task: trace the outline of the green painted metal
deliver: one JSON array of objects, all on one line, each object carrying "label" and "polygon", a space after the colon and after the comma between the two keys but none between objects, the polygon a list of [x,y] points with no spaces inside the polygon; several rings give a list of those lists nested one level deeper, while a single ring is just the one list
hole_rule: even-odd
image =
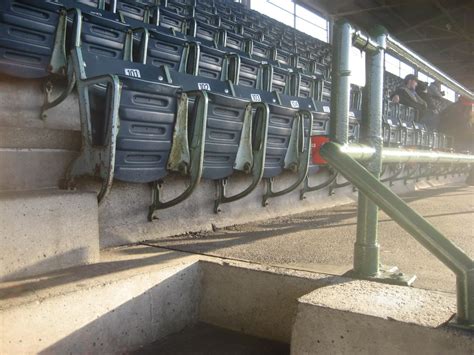
[{"label": "green painted metal", "polygon": [[300,191],[300,200],[304,200],[306,198],[305,195],[308,192],[314,192],[322,189],[329,186],[334,183],[334,182],[337,177],[337,172],[327,167],[328,173],[328,177],[322,183],[315,185],[311,186],[309,182],[309,175],[305,178],[303,187]]},{"label": "green painted metal", "polygon": [[64,9],[60,13],[58,23],[56,29],[54,44],[53,49],[50,60],[49,69],[50,73],[55,74],[64,75],[66,71],[67,62],[66,47],[67,19],[67,13]]},{"label": "green painted metal", "polygon": [[[50,71],[54,76],[44,85],[44,101],[40,115],[41,119],[46,119],[48,110],[58,105],[62,102],[70,95],[74,88],[76,83],[73,62],[71,58],[66,55],[66,51],[67,19],[69,15],[73,15],[73,27],[72,36],[74,47],[80,47],[80,35],[82,27],[82,14],[80,9],[73,9],[61,11],[57,27],[53,51],[50,62]],[[62,82],[65,75],[66,84],[61,86],[61,90],[58,94],[54,95],[55,87],[54,80],[58,75]]]},{"label": "green painted metal", "polygon": [[474,261],[458,247],[450,241],[424,218],[416,212],[359,163],[344,152],[339,144],[331,142],[324,145],[321,150],[322,156],[336,169],[356,186],[362,192],[375,203],[397,223],[456,274],[457,286],[457,323],[467,327],[474,327]]},{"label": "green painted metal", "polygon": [[[105,75],[93,78],[87,78],[85,74],[81,48],[78,47],[72,51],[73,62],[75,69],[75,74],[77,78],[77,89],[79,100],[80,116],[81,120],[82,144],[80,153],[78,157],[69,167],[66,173],[65,183],[65,187],[70,188],[74,187],[74,179],[83,176],[94,176],[98,177],[103,181],[97,197],[100,204],[110,191],[112,185],[115,165],[115,155],[116,139],[119,129],[119,110],[122,86],[118,77],[114,75]],[[109,115],[106,121],[108,125],[106,132],[107,141],[101,146],[93,144],[91,128],[89,122],[91,122],[90,116],[88,88],[99,84],[105,84],[110,88],[108,102],[110,102]]]},{"label": "green painted metal", "polygon": [[332,64],[331,113],[330,135],[331,140],[343,144],[347,144],[348,140],[349,116],[350,96],[350,55],[352,39],[351,34],[352,28],[347,22],[340,20],[335,23],[334,27]]},{"label": "green painted metal", "polygon": [[[232,202],[240,199],[250,194],[257,187],[261,180],[264,172],[269,118],[269,107],[266,103],[255,102],[247,105],[239,148],[234,166],[234,170],[239,170],[252,175],[252,181],[250,185],[242,191],[231,196],[226,196],[227,179],[220,180],[217,184],[217,196],[214,206],[214,213],[220,212],[219,204]],[[255,132],[255,141],[253,138],[253,127],[256,127]]]},{"label": "green painted metal", "polygon": [[[386,47],[409,59],[412,63],[427,69],[428,74],[436,73],[434,77],[472,98],[472,93],[461,86],[416,55],[386,35],[382,27],[373,34],[375,39],[353,30],[347,22],[340,20],[334,25],[333,66],[333,97],[331,109],[331,142],[324,145],[321,150],[322,156],[351,183],[360,190],[359,197],[357,235],[355,249],[353,274],[357,277],[392,283],[410,284],[414,279],[406,277],[395,269],[384,269],[380,267],[379,256],[379,247],[377,238],[378,208],[382,209],[393,219],[454,272],[457,278],[457,295],[458,299],[457,324],[474,329],[474,261],[413,210],[380,181],[380,176],[382,163],[414,163],[416,167],[413,174],[415,178],[421,175],[421,163],[430,163],[427,171],[431,171],[430,166],[435,164],[468,165],[474,163],[474,156],[462,154],[402,149],[383,148],[382,131],[383,64],[384,51]],[[348,122],[349,78],[350,74],[348,53],[352,44],[366,52],[367,76],[363,107],[363,119],[361,129],[362,140],[365,144],[348,144]],[[364,161],[365,167],[361,164],[357,160]]]},{"label": "green painted metal", "polygon": [[369,36],[365,34],[360,31],[354,31],[352,36],[352,40],[353,46],[359,49],[364,51],[369,54],[377,54],[379,51],[380,44],[378,41],[374,40]]},{"label": "green painted metal", "polygon": [[[386,34],[382,32],[376,39],[373,44],[377,50],[374,49],[366,54],[366,80],[365,95],[363,95],[363,100],[361,130],[361,140],[374,149],[374,153],[364,164],[368,171],[379,181],[382,168],[382,150],[383,146],[382,131],[382,110],[384,63],[384,50],[386,43]],[[357,235],[354,250],[354,273],[367,277],[378,276],[379,272],[379,251],[380,247],[378,241],[378,206],[372,201],[361,191],[358,195],[358,204]],[[372,42],[367,39],[367,43]]]},{"label": "green painted metal", "polygon": [[106,8],[106,1],[104,0],[98,0],[97,7],[100,10],[105,10]]},{"label": "green painted metal", "polygon": [[311,129],[308,129],[305,136],[305,128],[304,121],[308,120],[308,126],[309,128],[313,127],[313,113],[307,110],[299,110],[296,114],[293,125],[289,145],[285,159],[285,168],[294,171],[297,176],[296,182],[285,188],[277,191],[274,190],[274,178],[265,179],[266,186],[266,190],[262,198],[262,206],[264,207],[268,205],[268,199],[271,198],[281,196],[291,192],[300,186],[307,176],[309,167],[311,147]]},{"label": "green painted metal", "polygon": [[[187,128],[187,123],[176,125],[173,135],[173,140],[170,158],[168,162],[168,169],[176,169],[176,171],[183,173],[189,177],[189,182],[186,189],[176,197],[167,201],[161,201],[161,197],[163,186],[163,181],[158,181],[154,182],[152,188],[152,202],[149,207],[148,218],[149,221],[156,219],[155,210],[165,209],[176,205],[188,198],[194,191],[201,179],[203,167],[204,158],[205,138],[208,114],[209,98],[206,91],[190,91],[186,93],[186,100],[180,100],[177,102],[183,106],[177,110],[181,114],[181,118],[177,118],[178,122],[188,121],[189,108],[188,101],[189,97],[195,97],[196,115],[194,129],[188,148],[186,148],[187,138],[184,141],[184,129]],[[184,151],[189,148],[189,155]]]},{"label": "green painted metal", "polygon": [[[383,163],[420,163],[443,164],[474,164],[474,155],[442,152],[423,150],[415,150],[400,148],[383,148],[381,153]],[[350,144],[341,146],[342,151],[358,161],[365,161],[370,160],[376,151],[373,147],[361,144]]]}]

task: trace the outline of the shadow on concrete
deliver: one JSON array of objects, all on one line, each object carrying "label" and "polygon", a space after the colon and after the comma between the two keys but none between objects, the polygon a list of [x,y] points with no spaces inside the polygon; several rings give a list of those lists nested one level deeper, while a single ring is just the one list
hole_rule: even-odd
[{"label": "shadow on concrete", "polygon": [[[101,300],[97,300],[98,305],[94,303],[90,306],[97,309],[97,313],[104,310],[109,312],[97,317],[94,312],[86,311],[87,317],[93,320],[40,352],[38,354],[96,354],[113,353],[122,354],[129,350],[137,349],[168,335],[179,331],[197,321],[199,300],[199,279],[195,280],[198,274],[197,265],[193,264],[161,281],[141,294],[131,297],[127,290],[123,290],[128,301],[110,309],[110,303],[106,299],[101,305]],[[73,317],[82,317],[73,313],[69,321],[73,323],[78,321]],[[121,291],[116,286],[116,293]],[[196,268],[192,272],[190,268]]]},{"label": "shadow on concrete", "polygon": [[154,254],[151,256],[142,258],[104,262],[65,269],[60,270],[34,277],[27,277],[0,284],[0,300],[4,300],[22,296],[28,293],[40,290],[68,284],[77,284],[84,280],[95,278],[103,275],[107,275],[148,266],[153,265],[162,264],[177,258],[177,254],[173,252],[156,249],[150,250],[148,254]]},{"label": "shadow on concrete", "polygon": [[[257,241],[281,236],[306,231],[326,229],[334,229],[346,227],[354,227],[354,239],[357,222],[345,223],[338,223],[348,220],[356,218],[357,213],[353,212],[341,213],[315,216],[314,218],[293,216],[291,224],[278,222],[274,223],[258,224],[254,226],[253,230],[239,230],[239,226],[232,230],[226,230],[221,232],[199,233],[194,233],[188,236],[184,236],[165,238],[155,241],[149,241],[141,243],[144,245],[179,251],[202,254],[212,256],[220,256],[211,253],[220,249],[230,248],[247,244],[251,244]],[[466,214],[472,214],[472,211],[459,211],[461,212],[444,213],[425,215],[424,218],[432,218],[443,217]],[[136,250],[130,249],[123,252],[132,254],[141,253],[148,253],[153,252],[148,250]],[[395,223],[391,218],[379,219],[379,223]],[[328,234],[324,238],[336,237],[336,233]]]},{"label": "shadow on concrete", "polygon": [[[66,268],[69,266],[87,263],[90,259],[90,248],[78,248],[62,253],[49,256],[44,255],[44,259],[36,262],[33,262],[29,265],[16,270],[12,272],[7,271],[1,279],[0,282],[11,281],[19,281],[32,278],[48,271],[52,269],[57,270]],[[7,264],[4,269],[10,269]]]}]

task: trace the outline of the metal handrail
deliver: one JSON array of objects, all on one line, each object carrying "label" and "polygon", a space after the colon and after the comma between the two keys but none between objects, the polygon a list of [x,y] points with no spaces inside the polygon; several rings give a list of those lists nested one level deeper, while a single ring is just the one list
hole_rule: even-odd
[{"label": "metal handrail", "polygon": [[[402,54],[407,54],[412,61],[421,63],[422,59],[394,41],[390,42],[383,28],[375,28],[373,38],[354,30],[348,22],[341,20],[335,23],[334,29],[332,91],[334,98],[331,102],[331,142],[322,147],[321,154],[325,159],[359,190],[358,203],[357,233],[354,254],[354,264],[353,275],[360,278],[384,282],[406,284],[410,283],[392,271],[384,272],[380,269],[378,234],[378,213],[379,207],[383,210],[445,264],[457,274],[457,323],[463,327],[474,328],[474,261],[452,243],[422,217],[413,210],[380,181],[382,162],[403,162],[441,164],[473,165],[474,157],[470,155],[439,152],[384,148],[382,136],[383,61],[385,49],[396,46]],[[349,120],[350,66],[350,50],[351,44],[366,52],[366,95],[362,115],[360,141],[365,144],[349,144],[348,136]],[[443,82],[456,87],[460,91],[465,89],[440,71],[435,77]],[[433,66],[428,72],[436,71]],[[356,161],[363,161],[364,166]],[[473,96],[470,92],[464,93]]]},{"label": "metal handrail", "polygon": [[474,326],[474,260],[472,259],[401,199],[358,162],[345,153],[342,146],[332,142],[324,144],[321,150],[321,155],[348,180],[353,184],[389,216],[435,256],[455,273],[457,278],[457,323]]}]

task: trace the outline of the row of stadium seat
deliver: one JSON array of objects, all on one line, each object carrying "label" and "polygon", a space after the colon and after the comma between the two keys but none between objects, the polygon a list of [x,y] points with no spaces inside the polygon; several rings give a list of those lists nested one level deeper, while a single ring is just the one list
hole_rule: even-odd
[{"label": "row of stadium seat", "polygon": [[[389,72],[385,72],[384,79],[384,88],[386,99],[384,100],[383,113],[383,137],[385,146],[402,146],[415,147],[419,149],[431,149],[447,151],[452,150],[453,144],[453,138],[446,135],[435,130],[429,128],[424,124],[420,122],[419,112],[414,108],[406,106],[402,104],[395,104],[389,100],[390,95],[399,87],[403,85],[403,79]],[[451,103],[445,99],[438,99],[440,111]]]},{"label": "row of stadium seat", "polygon": [[[226,75],[225,62],[240,69],[240,55],[205,46],[200,42],[154,25],[138,27],[122,22],[112,13],[82,6],[76,3],[22,0],[11,0],[2,6],[2,26],[6,35],[1,43],[3,53],[0,68],[5,74],[34,78],[48,75],[59,66],[51,62],[68,52],[68,67],[56,70],[56,74],[73,71],[68,78],[70,87],[75,77],[81,109],[81,126],[84,139],[80,157],[74,163],[68,173],[70,179],[84,175],[95,175],[103,179],[99,200],[109,191],[113,178],[130,182],[155,182],[155,198],[149,215],[156,209],[174,205],[190,195],[202,177],[220,182],[220,196],[218,203],[231,201],[246,195],[254,189],[262,177],[269,181],[264,200],[290,191],[300,185],[308,172],[311,130],[314,121],[319,121],[320,130],[327,136],[328,106],[314,100],[311,95],[289,96],[285,85],[280,92],[274,89],[276,81],[272,77],[268,87],[246,86]],[[160,202],[160,181],[171,171],[177,171],[190,177],[189,188],[172,201]],[[225,196],[225,182],[236,170],[253,176],[252,184],[244,191],[231,197]],[[273,191],[271,180],[287,169],[298,174],[295,183],[281,191]],[[211,50],[220,52],[211,57]],[[44,35],[32,36],[42,30]]]},{"label": "row of stadium seat", "polygon": [[[219,204],[238,200],[253,191],[263,177],[266,181],[267,190],[263,198],[264,206],[269,197],[280,196],[297,188],[310,172],[316,172],[324,162],[316,155],[321,138],[327,139],[329,128],[330,72],[330,49],[327,44],[300,33],[233,2],[220,0],[141,1],[45,0],[5,0],[0,5],[0,73],[25,78],[67,79],[67,86],[54,100],[48,90],[45,109],[58,104],[76,87],[79,97],[83,143],[82,153],[67,172],[70,184],[76,176],[91,175],[103,178],[98,200],[103,199],[110,189],[113,179],[139,183],[153,183],[153,200],[149,215],[151,219],[155,210],[175,205],[189,196],[202,178],[216,180],[218,188],[215,210],[219,210]],[[387,103],[383,118],[389,133],[385,143],[391,145],[418,145],[408,133],[422,131],[423,127],[416,128],[408,110]],[[161,201],[162,180],[171,172],[178,172],[189,177],[188,188],[170,201]],[[359,135],[358,121],[362,103],[362,90],[354,85],[351,96],[350,137],[357,142]],[[231,197],[226,194],[227,178],[236,173],[248,174],[252,178],[248,187]],[[296,174],[295,183],[277,192],[273,188],[273,179],[286,169]],[[282,40],[278,44],[269,46],[272,33]],[[439,147],[427,139],[426,147]],[[286,40],[291,51],[282,50]]]}]

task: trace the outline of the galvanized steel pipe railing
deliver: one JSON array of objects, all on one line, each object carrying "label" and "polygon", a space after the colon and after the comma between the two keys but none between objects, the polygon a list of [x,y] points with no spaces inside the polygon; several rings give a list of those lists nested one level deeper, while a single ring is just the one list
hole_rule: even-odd
[{"label": "galvanized steel pipe railing", "polygon": [[398,224],[409,233],[420,243],[455,273],[457,284],[457,324],[474,329],[474,261],[441,233],[424,218],[416,212],[353,158],[348,155],[340,145],[331,142],[324,145],[321,150],[322,156],[336,169],[377,205]]},{"label": "galvanized steel pipe railing", "polygon": [[[383,84],[384,68],[385,29],[378,28],[374,42],[369,37],[366,41],[366,84],[364,89],[360,135],[360,140],[368,145],[373,150],[373,154],[363,163],[367,170],[379,181],[382,168],[382,152],[383,148],[382,129]],[[359,191],[358,198],[358,209],[356,241],[354,247],[354,273],[366,276],[377,276],[380,271],[378,233],[378,206],[363,193]],[[354,38],[361,38],[360,34]]]},{"label": "galvanized steel pipe railing", "polygon": [[[391,43],[385,33],[379,32],[375,39],[353,30],[347,22],[340,20],[334,25],[333,62],[333,81],[331,107],[331,142],[323,146],[321,153],[328,162],[360,190],[359,197],[357,237],[354,256],[354,273],[360,277],[383,280],[385,276],[380,276],[377,234],[378,216],[378,206],[382,209],[452,270],[457,274],[458,323],[474,328],[474,263],[465,253],[454,245],[422,217],[413,210],[380,181],[381,162],[390,163],[474,164],[474,156],[462,154],[402,149],[382,148],[382,117],[383,59],[385,46],[389,48],[398,48],[401,54],[407,54],[418,66],[425,65],[431,68],[427,73],[439,72],[434,77],[466,94],[473,95],[460,85],[422,60],[402,46]],[[348,144],[349,104],[350,86],[350,54],[351,44],[367,52],[367,80],[362,123],[362,141],[367,144]],[[356,160],[363,161],[367,168],[359,164]]]},{"label": "galvanized steel pipe railing", "polygon": [[350,55],[352,40],[351,32],[352,30],[350,24],[344,21],[339,21],[334,24],[332,66],[331,108],[330,117],[331,117],[330,132],[330,136],[331,140],[344,144],[348,144],[349,132],[348,134],[349,124],[349,119],[348,121],[350,102],[350,77],[351,73],[350,66]]},{"label": "galvanized steel pipe railing", "polygon": [[[422,150],[415,150],[400,148],[382,148],[382,163],[421,163],[444,164],[474,164],[474,155]],[[350,144],[341,146],[341,151],[359,161],[367,161],[371,159],[376,152],[376,148],[361,144]]]}]

